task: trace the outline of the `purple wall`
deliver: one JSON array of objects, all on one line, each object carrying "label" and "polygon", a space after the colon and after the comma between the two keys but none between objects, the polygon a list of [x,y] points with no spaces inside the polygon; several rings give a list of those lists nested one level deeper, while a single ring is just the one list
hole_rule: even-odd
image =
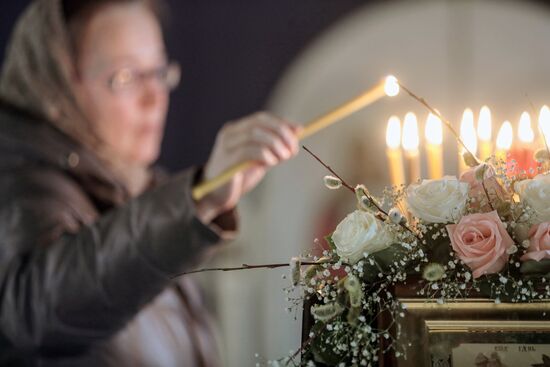
[{"label": "purple wall", "polygon": [[[160,163],[173,170],[206,161],[217,131],[225,121],[231,120],[262,108],[270,92],[284,69],[303,48],[320,32],[343,16],[362,5],[384,0],[179,0],[167,0],[171,7],[172,20],[166,35],[168,46],[172,56],[183,65],[183,84],[174,94]],[[0,10],[0,60],[2,60],[6,41],[17,16],[29,1],[3,1]],[[550,0],[538,1],[550,5]]]},{"label": "purple wall", "polygon": [[[168,47],[172,57],[181,63],[183,71],[182,85],[174,94],[160,163],[173,170],[206,161],[218,130],[224,122],[261,109],[282,71],[312,38],[343,15],[368,1],[364,0],[193,0],[187,1],[169,0],[171,19],[166,36]],[[0,60],[3,60],[4,49],[13,25],[18,15],[30,1],[3,1],[0,13]]]}]

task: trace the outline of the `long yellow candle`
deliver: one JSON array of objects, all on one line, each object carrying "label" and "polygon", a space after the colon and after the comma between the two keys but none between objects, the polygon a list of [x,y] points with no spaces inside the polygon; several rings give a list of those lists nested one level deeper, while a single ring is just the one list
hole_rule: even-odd
[{"label": "long yellow candle", "polygon": [[421,178],[421,172],[419,149],[419,139],[417,118],[414,113],[410,112],[406,114],[404,122],[403,131],[402,144],[405,151],[405,156],[407,164],[409,176],[409,183],[415,183]]},{"label": "long yellow candle", "polygon": [[[341,120],[359,110],[375,102],[385,96],[396,96],[399,92],[399,85],[397,80],[394,76],[389,76],[369,90],[320,117],[307,124],[299,136],[300,141],[325,128]],[[193,188],[192,196],[195,200],[199,200],[231,180],[235,174],[253,166],[256,162],[248,161],[236,165],[228,169],[218,176],[208,181],[199,184]]]},{"label": "long yellow candle", "polygon": [[386,134],[387,154],[390,171],[390,177],[392,185],[397,186],[405,184],[405,177],[401,147],[401,123],[398,117],[393,116],[389,119]]},{"label": "long yellow candle", "polygon": [[480,111],[477,129],[478,137],[480,141],[480,156],[481,160],[485,160],[491,156],[493,148],[491,140],[492,138],[492,125],[491,114],[490,110],[487,106],[483,106]]},{"label": "long yellow candle", "polygon": [[438,179],[443,177],[443,159],[442,142],[443,138],[442,123],[438,117],[430,113],[428,116],[425,127],[425,135],[427,143],[426,148],[429,176],[432,179]]},{"label": "long yellow candle", "polygon": [[[476,130],[474,124],[474,117],[472,109],[467,108],[464,112],[460,128],[460,137],[470,152],[475,155],[477,154],[477,141]],[[459,147],[459,175],[464,172],[469,168],[464,161],[463,156],[466,150],[462,147]]]}]

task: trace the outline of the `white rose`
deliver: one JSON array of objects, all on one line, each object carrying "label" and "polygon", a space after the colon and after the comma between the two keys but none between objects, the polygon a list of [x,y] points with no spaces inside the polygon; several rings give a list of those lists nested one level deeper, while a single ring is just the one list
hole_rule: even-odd
[{"label": "white rose", "polygon": [[534,212],[536,217],[535,220],[541,222],[550,221],[550,174],[541,174],[532,179],[523,180],[514,184],[515,191],[519,194],[521,201],[528,205]]},{"label": "white rose", "polygon": [[416,217],[430,223],[446,223],[458,221],[464,212],[468,198],[469,184],[458,180],[457,178],[450,176],[446,176],[438,180],[423,180],[421,184],[413,184],[408,187],[406,191],[406,199],[409,211]]},{"label": "white rose", "polygon": [[385,229],[383,223],[378,220],[374,215],[366,211],[356,210],[348,215],[337,227],[332,235],[332,239],[336,247],[336,251],[339,256],[352,264],[356,263],[362,258],[364,253],[372,254],[387,248],[392,245],[393,238]]}]

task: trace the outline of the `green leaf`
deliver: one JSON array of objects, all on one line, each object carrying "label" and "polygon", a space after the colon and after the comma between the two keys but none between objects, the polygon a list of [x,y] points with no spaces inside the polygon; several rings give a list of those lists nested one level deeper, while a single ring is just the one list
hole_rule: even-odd
[{"label": "green leaf", "polygon": [[347,318],[347,321],[350,325],[355,326],[357,325],[359,316],[361,315],[362,309],[361,307],[353,307],[348,310],[346,320]]},{"label": "green leaf", "polygon": [[531,260],[522,263],[520,270],[521,274],[528,276],[545,277],[550,276],[550,259],[544,259],[540,261]]},{"label": "green leaf", "polygon": [[432,237],[439,229],[431,229],[424,235],[427,243],[424,247],[425,251],[426,249],[427,256],[431,262],[436,262],[445,265],[454,258],[450,254],[454,252],[451,246],[449,238],[447,237],[439,236],[435,241]]},{"label": "green leaf", "polygon": [[[514,298],[514,294],[516,294],[518,290],[513,288],[513,282],[508,282],[503,286],[499,279],[501,276],[501,274],[506,274],[507,270],[506,268],[502,270],[502,273],[488,274],[481,277],[477,279],[477,285],[480,289],[480,293],[484,296],[493,299],[497,297],[503,302],[511,302]],[[503,292],[498,295],[494,293],[494,286],[498,286],[501,290]]]},{"label": "green leaf", "polygon": [[[369,282],[373,282],[380,279],[378,276],[379,273],[388,274],[390,273],[390,267],[395,264],[393,263],[402,260],[408,251],[398,244],[395,244],[383,250],[370,255],[364,260],[363,279]],[[373,265],[369,259],[373,260],[374,264]],[[406,268],[403,269],[407,272]]]},{"label": "green leaf", "polygon": [[334,241],[332,239],[332,233],[328,235],[324,237],[324,238],[327,243],[329,247],[332,251],[336,252],[336,247]]},{"label": "green leaf", "polygon": [[325,327],[325,323],[318,322],[313,326],[312,330],[317,336],[312,342],[310,346],[311,353],[312,353],[316,362],[323,363],[329,366],[337,366],[339,363],[344,361],[346,357],[346,352],[342,351],[336,350],[335,345],[328,340],[330,337],[334,338],[335,334],[339,334],[346,333],[345,328],[335,331],[330,332],[327,330],[321,330]]}]

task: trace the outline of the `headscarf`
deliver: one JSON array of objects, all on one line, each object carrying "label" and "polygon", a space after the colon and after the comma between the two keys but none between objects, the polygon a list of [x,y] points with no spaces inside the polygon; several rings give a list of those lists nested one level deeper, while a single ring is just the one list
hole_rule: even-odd
[{"label": "headscarf", "polygon": [[17,23],[9,43],[0,76],[0,98],[8,103],[33,113],[44,118],[68,135],[80,142],[89,145],[96,144],[96,139],[89,122],[78,105],[71,83],[71,79],[75,73],[75,68],[69,42],[67,29],[62,12],[61,0],[37,0],[29,5]]},{"label": "headscarf", "polygon": [[108,147],[101,143],[94,131],[93,125],[79,106],[73,87],[73,80],[76,74],[75,62],[68,34],[68,27],[64,18],[62,0],[35,0],[25,11],[17,23],[9,43],[0,76],[0,100],[39,116],[53,125],[67,135],[91,150],[103,161],[118,179],[132,192],[132,186],[144,187],[139,183],[149,180],[149,167],[131,167],[119,160]]}]

